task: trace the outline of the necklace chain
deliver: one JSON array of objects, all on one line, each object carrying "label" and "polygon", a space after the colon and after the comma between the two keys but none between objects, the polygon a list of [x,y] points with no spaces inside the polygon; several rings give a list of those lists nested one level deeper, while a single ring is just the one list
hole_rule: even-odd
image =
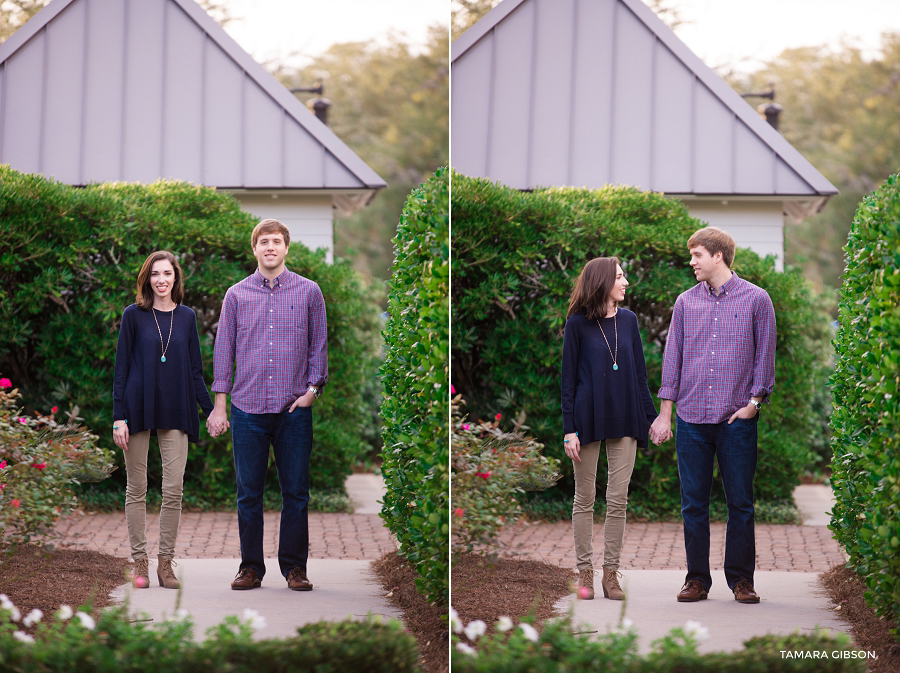
[{"label": "necklace chain", "polygon": [[[166,358],[165,356],[171,340],[172,330],[174,322],[174,315],[175,309],[173,309],[171,317],[169,333],[168,338],[164,345],[160,327],[155,313],[155,309],[151,307],[158,331],[160,339],[162,353],[161,362],[166,362]],[[175,308],[177,309],[177,303]]]},{"label": "necklace chain", "polygon": [[614,320],[615,344],[615,354],[609,344],[608,340],[603,329],[598,320],[596,320],[607,346],[613,361],[613,371],[618,370],[617,360],[618,348],[617,325],[617,309],[613,316]]}]

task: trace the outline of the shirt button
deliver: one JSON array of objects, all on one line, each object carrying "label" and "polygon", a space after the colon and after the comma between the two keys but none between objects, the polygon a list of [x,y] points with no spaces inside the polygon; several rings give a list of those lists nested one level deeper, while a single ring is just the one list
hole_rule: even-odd
[{"label": "shirt button", "polygon": [[710,389],[713,387],[710,385],[709,388]]},{"label": "shirt button", "polygon": [[273,309],[270,309],[270,312],[273,312]]},{"label": "shirt button", "polygon": [[714,339],[716,336],[715,334],[712,335]]},{"label": "shirt button", "polygon": [[273,359],[270,359],[270,362],[273,362]]},{"label": "shirt button", "polygon": [[269,345],[273,345],[273,342],[269,342]]},{"label": "shirt button", "polygon": [[710,371],[713,372],[714,371],[711,367]]},{"label": "shirt button", "polygon": [[713,350],[712,355],[715,355],[715,353]]},{"label": "shirt button", "polygon": [[719,320],[717,319],[719,318],[714,318],[715,321]]},{"label": "shirt button", "polygon": [[272,376],[269,376],[269,379],[272,379]]},{"label": "shirt button", "polygon": [[274,326],[270,325],[270,329],[274,328],[272,327]]}]

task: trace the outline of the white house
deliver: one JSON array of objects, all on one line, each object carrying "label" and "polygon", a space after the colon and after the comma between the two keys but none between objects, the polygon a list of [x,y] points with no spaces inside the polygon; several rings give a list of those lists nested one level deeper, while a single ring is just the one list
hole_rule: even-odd
[{"label": "white house", "polygon": [[289,227],[293,238],[313,249],[324,247],[332,260],[334,212],[349,213],[368,204],[385,182],[219,26],[192,0],[53,0],[0,47],[0,161],[21,172],[38,173],[75,186],[108,181],[151,182],[160,178],[183,180],[231,192],[253,215],[280,219]]},{"label": "white house", "polygon": [[640,0],[504,0],[452,44],[451,163],[462,174],[488,178],[525,191],[540,186],[583,186],[595,188],[608,184],[622,184],[665,193],[683,200],[692,215],[730,232],[739,244],[762,254],[777,254],[777,268],[783,267],[783,230],[785,213],[797,220],[818,212],[837,189],[730,87],[706,65]]}]

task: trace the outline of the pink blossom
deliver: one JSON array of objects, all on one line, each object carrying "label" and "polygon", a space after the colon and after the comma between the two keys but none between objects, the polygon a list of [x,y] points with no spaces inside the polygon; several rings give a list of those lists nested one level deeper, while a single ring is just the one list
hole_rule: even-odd
[{"label": "pink blossom", "polygon": [[24,417],[19,417],[19,419],[18,419],[20,423],[25,424],[27,423],[27,419]]},{"label": "pink blossom", "polygon": [[452,394],[456,394],[456,392],[455,388],[451,383],[451,392]]},{"label": "pink blossom", "polygon": [[501,413],[497,413],[495,417],[495,420],[499,421],[502,417],[502,415]]},{"label": "pink blossom", "polygon": [[10,505],[14,508],[19,508],[21,503],[19,499],[14,499],[10,501]]},{"label": "pink blossom", "polygon": [[58,412],[58,406],[54,406],[53,408],[52,406],[51,413],[53,413],[54,414]]},{"label": "pink blossom", "polygon": [[7,462],[6,460],[2,460],[4,461],[0,462],[0,469],[7,467]]},{"label": "pink blossom", "polygon": [[12,386],[11,380],[8,378],[3,378],[1,379],[0,380],[0,388],[11,388]]},{"label": "pink blossom", "polygon": [[32,463],[31,466],[40,470],[42,470],[46,468],[46,462],[42,462],[40,463]]},{"label": "pink blossom", "polygon": [[464,512],[463,508],[455,508],[454,513],[454,515],[458,517],[462,517],[464,516]]},{"label": "pink blossom", "polygon": [[481,473],[476,471],[475,475],[481,477],[486,480],[487,479],[491,476],[491,472],[485,472]]},{"label": "pink blossom", "polygon": [[462,427],[463,430],[469,430],[470,426],[470,424],[463,424]]}]

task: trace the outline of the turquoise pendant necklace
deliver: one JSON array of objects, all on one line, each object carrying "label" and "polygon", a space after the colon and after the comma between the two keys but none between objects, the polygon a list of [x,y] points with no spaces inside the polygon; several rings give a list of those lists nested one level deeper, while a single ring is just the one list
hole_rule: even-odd
[{"label": "turquoise pendant necklace", "polygon": [[161,349],[162,353],[161,360],[162,364],[166,362],[166,358],[165,356],[171,340],[172,331],[172,327],[174,323],[174,310],[173,308],[170,324],[170,328],[168,338],[164,345],[160,327],[155,313],[155,309],[151,307],[156,325],[157,326],[161,344]]},{"label": "turquoise pendant necklace", "polygon": [[616,371],[618,370],[617,359],[618,348],[617,327],[617,323],[616,319],[617,313],[617,308],[614,314],[615,347],[615,353],[610,346],[604,331],[598,320],[596,321],[600,329],[610,353],[613,363],[612,369]]}]

